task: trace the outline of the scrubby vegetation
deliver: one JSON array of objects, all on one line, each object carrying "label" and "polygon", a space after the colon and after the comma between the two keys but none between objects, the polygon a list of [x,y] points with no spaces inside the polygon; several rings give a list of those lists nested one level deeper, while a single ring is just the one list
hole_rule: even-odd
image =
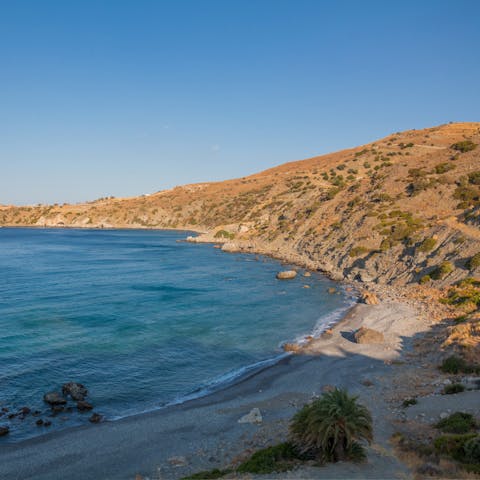
[{"label": "scrubby vegetation", "polygon": [[414,397],[406,399],[402,402],[402,406],[405,408],[410,407],[408,406],[416,405],[418,402],[416,398]]},{"label": "scrubby vegetation", "polygon": [[456,383],[455,384],[447,385],[444,388],[443,393],[446,394],[454,394],[463,392],[465,389],[465,388],[462,384]]},{"label": "scrubby vegetation", "polygon": [[468,433],[475,429],[477,425],[475,419],[471,414],[460,412],[455,412],[446,418],[439,421],[435,426],[435,427],[445,433],[460,434]]},{"label": "scrubby vegetation", "polygon": [[451,148],[455,150],[463,153],[468,152],[474,150],[477,146],[478,145],[469,140],[465,140],[453,144],[452,143]]},{"label": "scrubby vegetation", "polygon": [[268,473],[288,471],[290,468],[302,458],[291,443],[286,442],[263,449],[256,452],[247,460],[240,464],[237,470],[240,473],[269,474]]},{"label": "scrubby vegetation", "polygon": [[449,261],[443,261],[430,275],[430,277],[435,280],[440,280],[444,279],[447,275],[454,271],[454,265]]},{"label": "scrubby vegetation", "polygon": [[470,374],[473,373],[480,373],[480,366],[476,365],[471,365],[467,363],[465,359],[455,355],[452,355],[444,360],[440,367],[440,370],[445,373],[455,374],[462,373]]},{"label": "scrubby vegetation", "polygon": [[417,248],[418,251],[426,253],[432,251],[437,243],[436,239],[430,237],[423,240],[422,242]]},{"label": "scrubby vegetation", "polygon": [[447,296],[441,300],[442,302],[462,309],[466,311],[472,311],[476,309],[480,306],[480,280],[474,279],[476,278],[467,277],[449,288]]},{"label": "scrubby vegetation", "polygon": [[478,252],[470,258],[468,262],[468,266],[469,270],[473,270],[479,267],[480,267],[480,252]]}]

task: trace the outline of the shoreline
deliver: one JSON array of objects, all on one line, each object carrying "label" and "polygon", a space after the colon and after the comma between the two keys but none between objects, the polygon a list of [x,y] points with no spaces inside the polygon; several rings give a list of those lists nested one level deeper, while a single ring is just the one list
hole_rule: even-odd
[{"label": "shoreline", "polygon": [[[398,288],[385,287],[391,294],[379,305],[356,304],[347,309],[342,317],[331,329],[333,335],[322,336],[309,343],[300,355],[289,355],[272,365],[255,371],[216,391],[181,403],[99,424],[73,427],[0,447],[0,478],[46,480],[64,477],[75,479],[132,479],[138,474],[152,479],[177,478],[199,471],[225,467],[255,450],[285,440],[289,420],[301,406],[322,393],[328,385],[344,387],[361,398],[370,409],[374,398],[374,427],[382,448],[390,452],[387,457],[373,448],[368,449],[369,462],[365,465],[330,465],[321,469],[321,474],[331,478],[385,478],[401,472],[408,473],[408,469],[396,459],[388,440],[394,432],[385,393],[391,390],[392,375],[388,372],[402,355],[413,348],[413,340],[426,325],[417,321],[416,312],[403,301]],[[358,345],[347,338],[361,324],[386,332],[386,345]],[[259,407],[264,420],[261,425],[239,424],[238,419]],[[297,265],[291,258],[283,258],[265,252],[240,249],[226,252],[260,254]],[[358,285],[344,280],[341,284],[359,290]],[[396,331],[396,326],[402,326],[401,331]],[[25,458],[35,459],[26,463]]]},{"label": "shoreline", "polygon": [[[264,368],[217,392],[162,409],[96,425],[86,425],[3,446],[0,450],[0,476],[12,479],[50,479],[59,478],[82,479],[132,479],[138,474],[151,478],[178,478],[196,471],[223,467],[257,448],[281,441],[285,438],[289,420],[299,407],[324,391],[327,385],[343,386],[369,404],[373,392],[368,382],[384,382],[392,368],[392,360],[402,355],[394,349],[385,349],[383,345],[358,345],[346,339],[341,333],[347,329],[354,329],[359,321],[365,324],[375,324],[393,316],[400,318],[411,317],[412,311],[398,303],[373,306],[357,304],[333,328],[332,339],[317,339],[319,349],[315,355],[288,355],[274,365]],[[359,479],[369,476],[369,472],[378,472],[378,477],[391,477],[394,472],[405,469],[394,457],[385,458],[369,448],[369,461],[367,465],[348,466]],[[374,413],[377,435],[382,442],[393,433],[385,422],[385,399],[377,394],[378,408]],[[237,421],[253,408],[259,408],[263,417],[262,424],[241,424]],[[345,466],[336,465],[321,468],[329,478],[351,478],[352,472],[345,474]]]}]

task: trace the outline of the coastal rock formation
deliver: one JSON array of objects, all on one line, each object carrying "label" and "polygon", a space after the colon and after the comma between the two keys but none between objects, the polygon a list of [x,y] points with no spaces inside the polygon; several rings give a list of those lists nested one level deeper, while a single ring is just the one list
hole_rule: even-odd
[{"label": "coastal rock formation", "polygon": [[378,305],[380,302],[378,298],[374,293],[367,291],[363,291],[360,298],[361,302],[366,304],[369,305]]},{"label": "coastal rock formation", "polygon": [[355,332],[354,336],[356,343],[363,344],[382,343],[385,341],[384,336],[381,332],[376,331],[376,330],[364,327],[362,327]]},{"label": "coastal rock formation", "polygon": [[3,436],[7,435],[9,432],[9,427],[7,426],[0,426],[0,437]]},{"label": "coastal rock formation", "polygon": [[88,394],[88,391],[85,386],[79,383],[73,382],[68,382],[62,386],[62,393],[66,396],[70,395],[74,401],[83,401]]},{"label": "coastal rock formation", "polygon": [[294,270],[290,270],[286,271],[282,271],[277,273],[276,278],[284,280],[285,279],[293,279],[297,276],[297,272]]},{"label": "coastal rock formation", "polygon": [[263,419],[261,413],[259,409],[255,407],[247,414],[242,417],[238,420],[238,423],[243,423],[258,424],[262,423]]},{"label": "coastal rock formation", "polygon": [[56,392],[50,392],[45,394],[43,398],[45,402],[52,406],[62,405],[66,405],[67,401],[60,393]]}]

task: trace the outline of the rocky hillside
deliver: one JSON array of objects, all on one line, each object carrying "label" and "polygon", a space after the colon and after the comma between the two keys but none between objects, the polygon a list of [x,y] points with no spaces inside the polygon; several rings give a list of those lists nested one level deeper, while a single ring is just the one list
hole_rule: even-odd
[{"label": "rocky hillside", "polygon": [[394,134],[370,144],[310,159],[288,163],[247,177],[222,182],[187,185],[145,196],[125,199],[105,198],[83,204],[22,207],[0,206],[0,226],[51,226],[93,228],[169,228],[195,230],[202,233],[198,240],[222,243],[225,250],[239,250],[266,253],[326,271],[336,277],[380,283],[403,284],[415,282],[443,286],[480,273],[480,231],[480,146],[480,123],[455,123],[422,130],[412,130]]}]

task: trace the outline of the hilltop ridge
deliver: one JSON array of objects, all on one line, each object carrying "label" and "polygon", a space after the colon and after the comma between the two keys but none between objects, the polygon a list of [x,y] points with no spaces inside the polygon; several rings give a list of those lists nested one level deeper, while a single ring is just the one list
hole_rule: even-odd
[{"label": "hilltop ridge", "polygon": [[[0,206],[0,225],[11,226],[98,228],[165,228],[194,230],[202,233],[197,240],[223,243],[225,250],[265,253],[328,272],[336,278],[379,283],[406,284],[436,278],[440,286],[471,275],[468,260],[480,250],[480,147],[480,123],[453,123],[420,130],[398,132],[368,144],[304,160],[294,161],[242,178],[218,182],[185,185],[143,196],[130,198],[106,198],[82,204],[27,207]],[[434,274],[445,261],[449,263],[449,273],[438,275]]]}]

